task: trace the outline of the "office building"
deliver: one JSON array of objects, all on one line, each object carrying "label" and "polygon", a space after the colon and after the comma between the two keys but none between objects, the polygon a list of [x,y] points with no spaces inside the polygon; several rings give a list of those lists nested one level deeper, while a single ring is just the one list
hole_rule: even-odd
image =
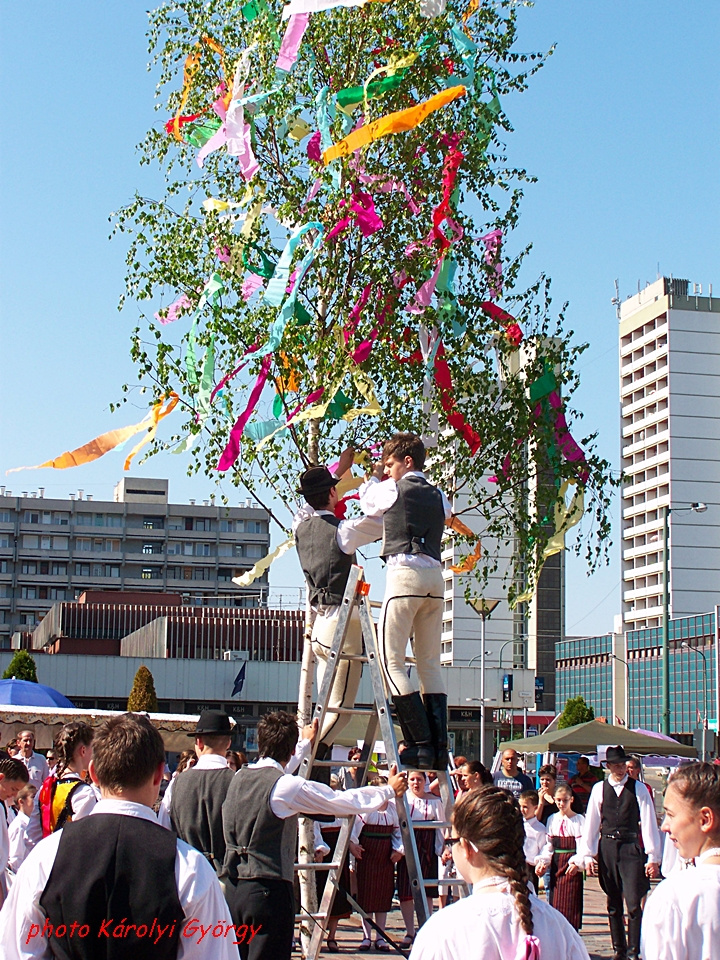
[{"label": "office building", "polygon": [[[620,304],[620,385],[622,428],[622,468],[625,478],[622,493],[622,614],[624,630],[656,628],[661,624],[663,603],[663,539],[664,511],[670,508],[669,565],[670,609],[673,619],[686,618],[715,605],[720,589],[720,302],[687,281],[662,278]],[[708,505],[701,515],[689,509],[695,502]]]},{"label": "office building", "polygon": [[18,496],[0,486],[0,647],[9,648],[12,633],[32,630],[56,602],[73,601],[84,591],[122,591],[179,594],[183,604],[253,607],[267,594],[267,574],[247,588],[240,588],[231,582],[269,552],[269,518],[266,511],[248,500],[245,506],[218,506],[209,499],[202,503],[170,504],[167,480],[125,478],[116,486],[113,502],[95,500],[79,491],[67,500],[45,498],[43,489]]}]

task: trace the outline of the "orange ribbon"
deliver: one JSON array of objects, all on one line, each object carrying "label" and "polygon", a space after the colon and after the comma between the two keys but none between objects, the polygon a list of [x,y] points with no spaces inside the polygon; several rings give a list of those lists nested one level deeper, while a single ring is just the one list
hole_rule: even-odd
[{"label": "orange ribbon", "polygon": [[187,56],[184,67],[184,81],[180,104],[173,121],[173,133],[176,140],[184,142],[180,132],[180,121],[187,103],[194,79],[195,74],[200,64],[202,52],[202,45],[204,44],[219,55],[224,80],[226,75],[224,52],[223,46],[209,36],[203,36],[193,46],[199,49],[193,51]]},{"label": "orange ribbon", "polygon": [[323,152],[323,161],[325,165],[340,157],[346,156],[373,141],[391,134],[408,131],[419,125],[433,112],[445,106],[457,98],[466,94],[466,88],[460,85],[443,90],[413,107],[391,113],[353,131],[346,137]]}]

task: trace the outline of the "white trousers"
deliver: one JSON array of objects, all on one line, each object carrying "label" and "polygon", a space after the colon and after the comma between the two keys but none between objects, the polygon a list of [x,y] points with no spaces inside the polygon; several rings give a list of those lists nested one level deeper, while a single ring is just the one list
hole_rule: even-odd
[{"label": "white trousers", "polygon": [[378,634],[381,663],[386,674],[391,694],[404,696],[414,692],[417,688],[408,677],[405,661],[407,642],[412,637],[418,677],[422,693],[445,693],[440,665],[442,620],[444,601],[444,584],[441,568],[418,569],[404,566],[390,566],[387,571],[386,590],[380,614]]},{"label": "white trousers", "polygon": [[[329,697],[328,706],[350,708],[354,707],[362,671],[362,663],[354,661],[340,660],[337,669]],[[317,660],[316,682],[318,693],[322,684],[338,619],[337,615],[328,617],[318,612],[313,626],[312,639],[312,648]],[[343,648],[343,652],[354,655],[362,654],[362,633],[358,610],[353,608],[349,621]],[[341,715],[327,713],[319,737],[320,741],[330,745],[351,720],[350,715]]]}]

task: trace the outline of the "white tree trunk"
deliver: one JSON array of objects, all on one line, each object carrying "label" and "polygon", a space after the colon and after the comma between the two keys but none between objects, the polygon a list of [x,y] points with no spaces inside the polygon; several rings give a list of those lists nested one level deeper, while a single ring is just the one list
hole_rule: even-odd
[{"label": "white tree trunk", "polygon": [[[306,624],[299,690],[298,715],[302,725],[309,723],[312,716],[312,700],[314,669],[314,657],[311,644],[312,618],[308,599],[306,606]],[[300,871],[299,875],[300,895],[303,912],[314,914],[318,909],[315,871]],[[308,818],[299,818],[299,862],[314,862],[314,821]],[[301,921],[300,930],[303,956],[307,957],[314,923],[311,919],[306,918]]]}]

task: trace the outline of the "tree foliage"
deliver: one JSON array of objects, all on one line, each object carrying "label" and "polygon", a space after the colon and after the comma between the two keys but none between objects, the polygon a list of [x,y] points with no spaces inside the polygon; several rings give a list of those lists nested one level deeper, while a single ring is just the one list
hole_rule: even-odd
[{"label": "tree foliage", "polygon": [[[557,416],[578,420],[570,404],[578,383],[576,360],[585,348],[563,326],[563,310],[553,319],[547,278],[521,290],[517,277],[527,250],[510,252],[527,172],[508,163],[503,139],[512,129],[504,107],[509,95],[521,93],[545,57],[516,51],[516,9],[512,2],[435,0],[437,16],[422,16],[427,0],[399,0],[311,14],[296,66],[285,72],[275,66],[284,25],[278,0],[172,0],[150,14],[149,42],[161,119],[141,144],[141,164],[157,164],[165,175],[165,194],[155,199],[138,196],[116,215],[115,230],[130,236],[125,298],[137,300],[144,319],[133,333],[132,352],[142,386],[151,386],[155,402],[173,390],[179,395],[184,428],[158,449],[191,450],[189,472],[216,473],[232,427],[246,407],[254,409],[242,435],[237,460],[223,475],[261,501],[284,530],[295,507],[297,474],[310,463],[331,462],[348,443],[364,450],[396,430],[410,429],[436,441],[431,471],[449,493],[466,494],[467,521],[487,546],[474,574],[480,583],[497,568],[498,554],[487,545],[515,540],[510,596],[536,580],[568,479],[584,487],[586,514],[575,548],[596,565],[607,545],[610,468],[594,451],[594,436],[578,438],[585,460],[569,459]],[[325,165],[318,152],[380,118],[412,107],[461,84],[466,91],[412,129],[380,138]],[[197,164],[198,149],[220,125],[219,114],[240,100],[258,170],[247,181],[224,145]],[[297,272],[303,256],[311,263],[305,275],[278,276],[286,241],[306,226],[289,269]],[[563,404],[558,410],[534,386],[550,377]],[[248,393],[266,372],[269,379],[254,408]],[[282,306],[268,304],[267,287],[280,283]],[[541,471],[546,480],[541,497],[528,495]],[[249,280],[265,287],[247,298]],[[174,126],[176,114],[193,119]]]},{"label": "tree foliage", "polygon": [[38,683],[35,660],[32,655],[26,650],[18,650],[13,656],[7,668],[1,677],[4,679],[16,679]]},{"label": "tree foliage", "polygon": [[592,706],[588,706],[582,695],[573,698],[569,698],[566,702],[564,709],[558,721],[558,728],[562,729],[591,721],[595,719],[595,714]]},{"label": "tree foliage", "polygon": [[158,712],[158,702],[154,685],[154,679],[150,670],[143,664],[139,668],[135,676],[133,686],[128,699],[127,710],[134,712]]}]

